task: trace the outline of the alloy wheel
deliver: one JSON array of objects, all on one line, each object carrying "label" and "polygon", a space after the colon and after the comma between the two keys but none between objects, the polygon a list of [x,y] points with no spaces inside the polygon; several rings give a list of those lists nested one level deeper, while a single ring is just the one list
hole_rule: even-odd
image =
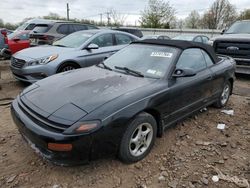
[{"label": "alloy wheel", "polygon": [[221,104],[224,105],[226,104],[229,98],[230,94],[230,87],[227,83],[227,86],[226,84],[221,95]]},{"label": "alloy wheel", "polygon": [[146,152],[150,145],[152,141],[153,137],[153,128],[151,124],[147,123],[145,123],[138,125],[138,126],[133,133],[130,139],[129,148],[130,154],[135,157],[137,157],[141,155]]}]

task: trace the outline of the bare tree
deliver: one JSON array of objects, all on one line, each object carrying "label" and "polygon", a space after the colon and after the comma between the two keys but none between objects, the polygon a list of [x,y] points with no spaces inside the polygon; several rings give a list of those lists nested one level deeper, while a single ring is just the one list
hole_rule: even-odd
[{"label": "bare tree", "polygon": [[205,13],[202,19],[202,23],[204,28],[215,29],[221,29],[227,27],[233,23],[237,18],[237,14],[235,6],[234,6],[227,0],[216,0],[212,5],[209,10]]},{"label": "bare tree", "polygon": [[140,20],[140,22],[142,27],[161,28],[167,28],[171,27],[170,24],[175,15],[175,9],[168,3],[170,2],[166,2],[163,0],[149,0],[148,4],[148,8],[147,6],[142,13]]},{"label": "bare tree", "polygon": [[239,17],[240,20],[243,20],[250,19],[250,9],[247,9],[242,12],[241,13]]},{"label": "bare tree", "polygon": [[199,13],[195,10],[191,11],[191,12],[185,20],[185,24],[187,28],[189,28],[196,29],[200,27],[200,17]]},{"label": "bare tree", "polygon": [[115,9],[111,8],[109,11],[111,19],[112,19],[114,25],[116,26],[120,26],[124,25],[125,22],[127,18],[127,15],[126,14],[122,14],[118,13]]}]

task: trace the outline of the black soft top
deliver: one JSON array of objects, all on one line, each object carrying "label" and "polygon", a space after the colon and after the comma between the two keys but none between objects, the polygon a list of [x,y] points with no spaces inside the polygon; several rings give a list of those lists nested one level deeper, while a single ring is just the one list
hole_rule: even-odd
[{"label": "black soft top", "polygon": [[197,42],[186,41],[182,40],[169,40],[151,39],[144,39],[146,40],[135,41],[131,43],[134,44],[153,44],[167,46],[175,47],[180,49],[183,50],[191,48],[199,48],[207,52],[209,55],[213,60],[216,64],[219,61],[217,56],[216,55],[212,46],[205,44]]}]

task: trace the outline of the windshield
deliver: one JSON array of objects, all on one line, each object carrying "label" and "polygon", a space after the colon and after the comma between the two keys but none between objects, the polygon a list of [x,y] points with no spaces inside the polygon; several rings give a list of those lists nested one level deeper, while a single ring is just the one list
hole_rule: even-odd
[{"label": "windshield", "polygon": [[121,69],[117,69],[117,67],[125,67],[134,71],[136,71],[140,73],[146,77],[155,78],[162,78],[166,73],[174,59],[177,53],[177,49],[172,47],[161,46],[153,45],[147,45],[135,44],[129,46],[118,52],[109,58],[104,62],[106,66],[107,66],[113,69],[113,70],[122,71]]},{"label": "windshield", "polygon": [[10,39],[10,40],[17,36],[20,32],[14,32],[8,35],[8,39]]},{"label": "windshield", "polygon": [[26,28],[29,24],[30,23],[25,23],[23,24],[16,29],[15,31],[25,30]]},{"label": "windshield", "polygon": [[194,37],[195,36],[187,35],[180,35],[175,37],[172,39],[177,40],[183,40],[192,41]]},{"label": "windshield", "polygon": [[232,25],[225,33],[228,34],[234,34],[241,33],[241,34],[245,33],[250,34],[250,22],[248,21],[245,21],[241,22],[237,22]]},{"label": "windshield", "polygon": [[77,48],[81,46],[91,37],[92,37],[93,33],[85,33],[81,32],[77,32],[72,34],[71,34],[53,43],[54,46],[68,47],[71,48]]}]

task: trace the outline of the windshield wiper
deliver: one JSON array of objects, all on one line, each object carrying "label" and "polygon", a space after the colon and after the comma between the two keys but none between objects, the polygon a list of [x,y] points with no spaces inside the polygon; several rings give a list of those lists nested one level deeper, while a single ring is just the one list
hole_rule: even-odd
[{"label": "windshield wiper", "polygon": [[65,45],[56,44],[54,45],[53,46],[63,47],[67,47]]},{"label": "windshield wiper", "polygon": [[127,72],[128,73],[139,76],[140,77],[144,77],[144,76],[141,72],[130,69],[126,67],[123,67],[115,66],[115,69],[123,70]]},{"label": "windshield wiper", "polygon": [[101,64],[102,66],[103,64],[103,68],[107,69],[111,71],[113,71],[111,70],[113,69],[108,66],[103,62],[102,62],[97,65],[97,66]]}]

